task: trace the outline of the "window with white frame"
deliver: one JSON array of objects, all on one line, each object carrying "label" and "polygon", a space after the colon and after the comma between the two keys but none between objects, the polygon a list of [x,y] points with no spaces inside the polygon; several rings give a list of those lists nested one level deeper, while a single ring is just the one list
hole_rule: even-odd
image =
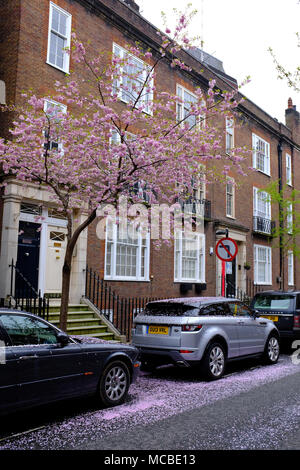
[{"label": "window with white frame", "polygon": [[291,202],[287,204],[286,219],[288,233],[291,234],[293,233],[293,205]]},{"label": "window with white frame", "polygon": [[253,157],[253,168],[254,168],[270,176],[270,144],[258,136],[254,134],[252,134]]},{"label": "window with white frame", "polygon": [[206,187],[205,166],[201,164],[199,166],[199,174],[195,170],[195,175],[191,179],[191,188],[188,189],[186,184],[183,187],[182,193],[178,200],[181,205],[185,213],[195,215],[195,214],[202,215],[204,214],[204,208],[206,191]]},{"label": "window with white frame", "polygon": [[271,255],[272,257],[271,247],[264,246],[258,245],[254,245],[254,283],[264,285],[272,285],[272,264]]},{"label": "window with white frame", "polygon": [[[51,121],[54,127],[56,123],[60,121],[60,114],[65,114],[67,111],[67,106],[52,100],[46,99],[44,101],[44,110],[50,122],[50,131],[51,129]],[[44,149],[62,151],[63,150],[62,143],[55,140],[49,140],[48,130],[44,130],[44,135],[47,141],[44,145]]]},{"label": "window with white frame", "polygon": [[[148,191],[149,187],[147,187],[147,183],[141,180],[139,180],[132,184],[131,189],[131,194],[137,197],[142,201],[149,202],[150,198]],[[111,145],[120,145],[121,141],[121,138],[119,132],[115,129],[113,129],[111,133],[110,142]],[[125,136],[128,142],[133,142],[136,138],[137,137],[133,134],[128,132],[127,131]]]},{"label": "window with white frame", "polygon": [[205,199],[206,191],[206,185],[205,166],[201,164],[200,164],[199,171],[200,169],[199,173],[195,178],[194,176],[192,181],[193,189],[193,197],[197,200],[202,201]]},{"label": "window with white frame", "polygon": [[184,281],[189,282],[205,282],[205,235],[197,233],[186,233],[182,232],[177,232],[175,239],[175,265],[174,280],[178,282]]},{"label": "window with white frame", "polygon": [[177,95],[181,100],[181,102],[177,102],[177,107],[176,111],[177,115],[177,122],[183,122],[183,124],[188,123],[190,128],[196,127],[198,121],[200,128],[203,124],[204,120],[204,116],[200,116],[190,115],[192,111],[192,106],[198,102],[198,97],[191,92],[180,85],[177,85]]},{"label": "window with white frame", "polygon": [[226,117],[226,153],[229,154],[230,154],[230,152],[234,146],[234,122],[233,118]]},{"label": "window with white frame", "polygon": [[293,286],[294,284],[294,256],[292,251],[289,251],[288,254],[288,284],[289,286]]},{"label": "window with white frame", "polygon": [[113,46],[113,54],[123,60],[124,62],[122,66],[120,66],[120,73],[117,79],[114,80],[113,91],[120,99],[126,103],[135,103],[141,93],[138,104],[142,104],[146,113],[151,114],[152,111],[151,106],[153,99],[153,78],[149,77],[150,67],[140,59],[134,56],[120,46],[114,43]]},{"label": "window with white frame", "polygon": [[254,226],[254,230],[266,233],[271,233],[271,203],[270,196],[265,192],[258,189],[258,188],[253,187],[253,206]]},{"label": "window with white frame", "polygon": [[0,80],[0,104],[1,104],[5,105],[6,103],[6,85],[4,81],[2,80]]},{"label": "window with white frame", "polygon": [[122,230],[122,224],[116,224],[111,221],[107,221],[106,243],[105,260],[105,279],[110,280],[126,280],[145,281],[149,280],[149,235],[143,237],[139,229],[135,228],[133,224],[128,223],[127,230]]},{"label": "window with white frame", "polygon": [[287,154],[286,155],[286,183],[291,186],[292,184],[292,168],[291,159],[291,155]]},{"label": "window with white frame", "polygon": [[69,73],[69,51],[65,49],[70,49],[71,35],[71,22],[72,18],[71,14],[67,12],[60,7],[51,2],[50,1],[49,21],[48,40],[47,63],[57,68],[66,73]]},{"label": "window with white frame", "polygon": [[235,216],[235,194],[234,181],[232,178],[228,178],[226,184],[226,216],[229,217],[234,218]]}]

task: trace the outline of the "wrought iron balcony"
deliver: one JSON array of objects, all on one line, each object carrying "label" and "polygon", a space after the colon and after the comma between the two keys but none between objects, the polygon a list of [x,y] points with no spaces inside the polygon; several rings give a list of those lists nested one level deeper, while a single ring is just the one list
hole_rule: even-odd
[{"label": "wrought iron balcony", "polygon": [[193,197],[189,197],[185,199],[178,199],[178,201],[177,201],[181,206],[183,211],[186,211],[186,213],[194,215],[201,215],[206,219],[210,219],[211,217],[211,201],[206,199],[197,199]]},{"label": "wrought iron balcony", "polygon": [[272,221],[269,219],[257,216],[253,216],[253,231],[259,233],[268,235],[272,235],[273,232],[275,228],[275,221]]}]

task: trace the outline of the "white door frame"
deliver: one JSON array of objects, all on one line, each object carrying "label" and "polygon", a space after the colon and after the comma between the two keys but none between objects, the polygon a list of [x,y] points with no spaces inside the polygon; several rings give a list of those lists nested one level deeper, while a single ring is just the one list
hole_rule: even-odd
[{"label": "white door frame", "polygon": [[39,263],[38,289],[41,293],[43,297],[45,290],[46,258],[47,254],[48,232],[48,227],[49,225],[53,226],[67,228],[67,220],[60,219],[48,217],[48,207],[43,207],[41,216],[37,216],[33,214],[29,214],[20,212],[20,221],[31,222],[36,223],[41,225],[40,240]]}]

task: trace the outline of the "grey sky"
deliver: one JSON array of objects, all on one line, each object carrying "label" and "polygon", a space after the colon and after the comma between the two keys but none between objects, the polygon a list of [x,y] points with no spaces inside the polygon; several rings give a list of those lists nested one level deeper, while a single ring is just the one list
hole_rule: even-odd
[{"label": "grey sky", "polygon": [[[199,11],[191,26],[192,35],[202,35],[204,42],[204,50],[222,60],[226,73],[236,78],[240,84],[247,75],[251,76],[251,83],[245,86],[242,91],[245,95],[272,116],[283,122],[288,99],[290,95],[300,112],[300,96],[287,86],[285,82],[277,78],[277,73],[268,49],[270,45],[276,53],[282,64],[293,69],[300,63],[300,50],[297,46],[296,32],[300,30],[300,6],[297,0],[225,0],[193,0],[191,5]],[[160,11],[164,10],[168,17],[172,26],[173,6],[182,10],[188,2],[181,0],[136,0],[144,17],[157,26],[162,27]]]}]

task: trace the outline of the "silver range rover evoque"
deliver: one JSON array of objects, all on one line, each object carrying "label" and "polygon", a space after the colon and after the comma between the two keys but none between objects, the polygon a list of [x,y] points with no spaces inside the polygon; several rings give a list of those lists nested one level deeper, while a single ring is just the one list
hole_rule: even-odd
[{"label": "silver range rover evoque", "polygon": [[141,370],[151,370],[159,365],[172,363],[182,367],[196,366],[198,371],[209,380],[221,378],[224,373],[227,362],[248,357],[261,356],[265,363],[273,364],[277,362],[280,351],[278,330],[272,321],[264,318],[260,318],[258,313],[253,311],[239,300],[220,297],[200,297],[196,298],[180,298],[149,302],[145,309],[134,318],[132,337],[132,343],[140,350]]}]

